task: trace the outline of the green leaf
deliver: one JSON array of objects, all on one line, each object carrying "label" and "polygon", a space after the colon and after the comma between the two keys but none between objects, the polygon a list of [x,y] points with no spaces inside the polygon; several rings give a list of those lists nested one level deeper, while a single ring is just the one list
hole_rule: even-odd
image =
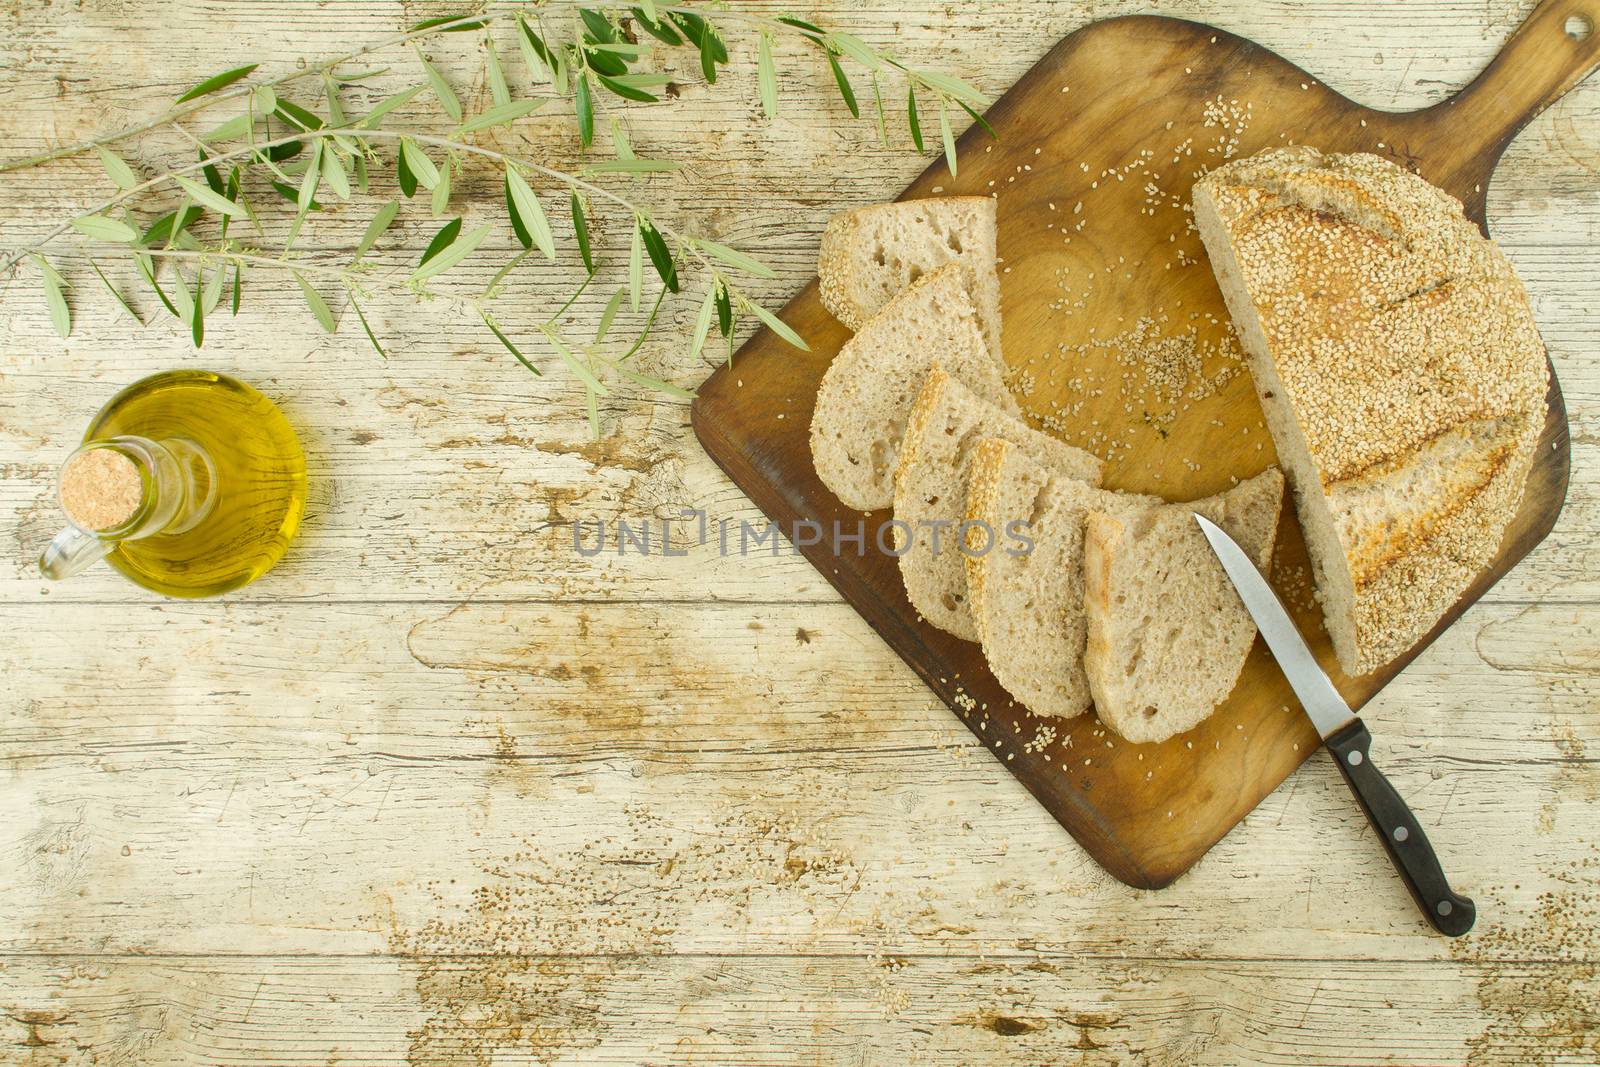
[{"label": "green leaf", "polygon": [[328,305],[322,296],[306,279],[300,272],[294,271],[294,276],[303,292],[306,301],[315,318],[325,331],[331,334],[335,332],[337,327],[334,317]]},{"label": "green leaf", "polygon": [[709,333],[716,302],[715,295],[718,286],[714,278],[712,284],[708,289],[702,302],[693,332],[689,359],[693,361],[699,359]]},{"label": "green leaf", "polygon": [[733,314],[728,286],[719,279],[716,288],[716,297],[719,331],[724,338],[731,337],[733,327]]},{"label": "green leaf", "polygon": [[182,317],[178,309],[169,298],[158,282],[155,276],[155,270],[152,258],[148,254],[138,253],[135,257],[146,280],[168,311],[175,317]]},{"label": "green leaf", "polygon": [[448,209],[452,186],[452,169],[448,160],[440,169],[440,177],[438,183],[433,187],[430,206],[432,214],[437,217],[443,214]]},{"label": "green leaf", "polygon": [[618,39],[614,28],[606,17],[601,13],[592,9],[580,8],[579,15],[589,35],[597,42],[612,42]]},{"label": "green leaf", "polygon": [[770,120],[776,118],[778,111],[778,90],[776,76],[771,51],[771,39],[769,33],[761,32],[758,44],[758,81],[759,95],[766,117]]},{"label": "green leaf", "polygon": [[553,328],[545,330],[545,335],[551,346],[574,374],[590,388],[600,395],[609,395],[610,391],[571,350]]},{"label": "green leaf", "polygon": [[452,121],[459,123],[463,115],[462,105],[455,91],[422,52],[419,47],[416,51],[433,92],[444,111]]},{"label": "green leaf", "polygon": [[486,75],[490,88],[492,98],[497,108],[505,107],[513,101],[491,34],[486,33],[484,38]]},{"label": "green leaf", "polygon": [[715,45],[716,37],[708,24],[703,31],[700,40],[700,53],[702,72],[708,84],[715,85],[717,77]]},{"label": "green leaf", "polygon": [[533,245],[533,239],[517,208],[512,190],[509,174],[505,179],[504,184],[505,200],[510,221],[515,235],[524,250],[532,249]]},{"label": "green leaf", "polygon": [[553,83],[557,82],[558,61],[551,53],[540,36],[528,23],[521,14],[517,14],[517,21],[520,32],[519,41],[530,76],[539,77],[541,73]]},{"label": "green leaf", "polygon": [[613,145],[619,160],[630,161],[636,158],[627,134],[621,123],[616,117],[612,117],[610,123]]},{"label": "green leaf", "polygon": [[127,313],[141,326],[145,325],[144,321],[126,298],[108,278],[94,261],[90,258],[91,267],[107,289]]},{"label": "green leaf", "polygon": [[678,161],[639,159],[635,158],[598,162],[586,165],[582,170],[588,174],[625,173],[642,174],[674,172],[681,169],[682,164]]},{"label": "green leaf", "polygon": [[604,340],[627,294],[625,288],[618,288],[608,302],[598,324],[594,341],[597,345]]},{"label": "green leaf", "polygon": [[442,26],[466,18],[472,20],[451,26],[440,32],[465,32],[485,28],[488,24],[488,18],[472,19],[470,15],[457,14],[426,19],[413,25],[408,32],[416,33]]},{"label": "green leaf", "polygon": [[382,206],[364,232],[356,248],[352,264],[359,262],[373,246],[378,238],[390,227],[397,215],[400,207],[397,201],[391,200]]},{"label": "green leaf", "polygon": [[424,150],[414,142],[408,139],[402,139],[400,152],[419,185],[431,191],[439,181],[439,170]]},{"label": "green leaf", "polygon": [[674,30],[669,22],[658,18],[654,10],[653,0],[632,9],[632,13],[640,26],[652,36],[670,46],[677,47],[683,44],[683,38]]},{"label": "green leaf", "polygon": [[351,307],[355,312],[362,327],[369,341],[382,358],[387,359],[387,354],[378,340],[363,312],[356,300],[353,291],[347,294]]},{"label": "green leaf", "polygon": [[148,254],[136,253],[135,258],[143,276],[166,308],[173,316],[178,317],[179,312],[157,281],[155,277],[153,261]]},{"label": "green leaf", "polygon": [[138,238],[138,233],[134,228],[123,222],[98,215],[89,215],[73,219],[71,224],[75,229],[96,240],[124,243],[131,242]]},{"label": "green leaf", "polygon": [[104,146],[98,148],[98,153],[105,171],[117,188],[125,191],[134,188],[138,183],[138,179],[129,165],[116,154]]},{"label": "green leaf", "polygon": [[594,116],[588,73],[586,72],[579,77],[576,90],[575,107],[579,125],[580,139],[582,146],[586,148],[592,144]]},{"label": "green leaf", "polygon": [[426,87],[422,85],[417,85],[387,97],[381,101],[354,124],[362,129],[376,129],[383,118],[391,112],[407,103]]},{"label": "green leaf", "polygon": [[50,320],[59,337],[66,338],[71,334],[71,313],[64,296],[63,289],[67,285],[62,277],[43,257],[36,254],[33,258],[41,266],[44,292]]},{"label": "green leaf", "polygon": [[414,282],[420,282],[436,276],[459,264],[478,247],[490,232],[491,226],[484,225],[466,233],[437,255],[425,265],[417,267],[410,278]]},{"label": "green leaf", "polygon": [[643,253],[641,228],[636,224],[632,237],[629,262],[629,287],[631,308],[634,313],[639,312],[642,286],[642,269]]},{"label": "green leaf", "polygon": [[732,267],[763,278],[773,278],[777,276],[771,269],[746,254],[716,242],[702,239],[698,241],[698,245],[715,258]]},{"label": "green leaf", "polygon": [[407,163],[403,147],[397,154],[396,161],[398,183],[404,196],[409,199],[413,197],[417,189],[417,180]]},{"label": "green leaf", "polygon": [[197,269],[195,292],[189,302],[191,335],[194,346],[198,349],[203,346],[204,335],[205,295],[203,291],[204,269],[203,265]]},{"label": "green leaf", "polygon": [[346,125],[346,120],[339,97],[339,83],[329,74],[324,74],[324,85],[325,97],[328,107],[329,123],[337,128]]},{"label": "green leaf", "polygon": [[832,51],[827,51],[826,55],[840,93],[853,117],[859,118],[860,114],[859,106],[852,86],[845,73]]},{"label": "green leaf", "polygon": [[665,394],[684,399],[694,399],[696,395],[694,391],[683,388],[634,370],[625,364],[618,363],[613,365],[616,371],[635,382],[648,388]]},{"label": "green leaf", "polygon": [[226,195],[224,183],[217,168],[207,157],[206,153],[202,148],[198,154],[197,160],[202,163],[202,173],[207,185],[211,190],[219,195]]},{"label": "green leaf", "polygon": [[792,16],[778,16],[777,21],[816,36],[823,36],[825,31],[816,25]]},{"label": "green leaf", "polygon": [[676,293],[680,290],[674,259],[659,231],[648,221],[640,219],[637,225],[646,251],[658,275],[670,291]]},{"label": "green leaf", "polygon": [[240,307],[242,291],[242,264],[235,263],[231,300],[231,316],[237,316]]},{"label": "green leaf", "polygon": [[289,100],[282,98],[278,98],[273,112],[292,126],[302,130],[310,131],[320,129],[325,125],[320,117]]},{"label": "green leaf", "polygon": [[204,304],[205,310],[208,314],[216,308],[220,302],[223,288],[226,280],[226,262],[218,266],[206,286],[204,294]]},{"label": "green leaf", "polygon": [[589,230],[582,202],[577,193],[573,192],[570,197],[570,207],[574,230],[581,257],[589,275],[593,275],[596,269],[592,253]]},{"label": "green leaf", "polygon": [[440,228],[427,246],[417,266],[422,266],[452,244],[462,229],[463,221],[462,217],[457,217]]},{"label": "green leaf", "polygon": [[165,242],[165,247],[173,247],[183,235],[187,225],[198,218],[198,213],[191,213],[189,209],[191,205],[189,199],[185,197],[175,214],[175,218]]},{"label": "green leaf", "polygon": [[907,109],[909,126],[914,146],[919,153],[925,152],[925,147],[920,125],[914,87],[908,81],[908,102]]},{"label": "green leaf", "polygon": [[277,97],[273,88],[269,85],[262,85],[254,90],[250,95],[250,104],[252,112],[258,117],[265,119],[274,112],[277,106]]},{"label": "green leaf", "polygon": [[540,108],[545,100],[534,100],[512,101],[492,108],[465,122],[454,131],[458,135],[475,132],[493,127],[512,124],[516,120]]},{"label": "green leaf", "polygon": [[919,72],[918,76],[926,84],[935,90],[958,101],[964,101],[976,107],[988,105],[988,98],[972,86],[958,78],[938,71]]},{"label": "green leaf", "polygon": [[548,260],[554,260],[555,254],[553,235],[539,199],[516,168],[507,166],[506,178],[512,206],[532,240]]},{"label": "green leaf", "polygon": [[176,295],[177,315],[180,321],[192,331],[195,311],[195,303],[194,296],[190,293],[181,273],[175,269],[174,291]]},{"label": "green leaf", "polygon": [[[299,197],[299,190],[295,187],[283,182],[274,181],[270,183],[273,189],[288,202],[298,205]],[[308,211],[324,211],[324,205],[313,197],[308,207]]]},{"label": "green leaf", "polygon": [[310,210],[314,201],[314,195],[320,182],[322,157],[327,148],[325,144],[319,142],[314,151],[299,188],[296,201],[299,211],[303,213]]},{"label": "green leaf", "polygon": [[497,271],[485,287],[483,294],[484,299],[494,299],[499,295],[498,288],[503,280],[524,260],[533,253],[530,247],[519,253]]},{"label": "green leaf", "polygon": [[[233,166],[230,171],[229,177],[222,194],[228,199],[236,203],[240,203],[241,170],[239,166]],[[226,239],[230,221],[230,217],[224,216],[221,221],[220,236]],[[255,220],[250,211],[248,204],[241,204],[245,214]]]},{"label": "green leaf", "polygon": [[945,101],[941,98],[939,102],[939,124],[948,168],[953,178],[957,175],[958,165],[956,147]]},{"label": "green leaf", "polygon": [[998,135],[986,118],[965,103],[958,100],[957,104],[994,140],[998,140]]},{"label": "green leaf", "polygon": [[839,30],[828,35],[827,42],[868,70],[876,70],[881,65],[879,57],[862,41],[853,35]]},{"label": "green leaf", "polygon": [[215,192],[205,185],[181,175],[172,175],[173,180],[198,204],[225,216],[232,216],[241,213],[239,206],[225,196]]},{"label": "green leaf", "polygon": [[757,317],[764,324],[776,334],[792,345],[803,350],[809,351],[809,347],[799,334],[775,315],[768,311],[758,303],[743,300],[744,305],[748,307]]},{"label": "green leaf", "polygon": [[[640,102],[655,102],[659,99],[653,94],[628,84],[617,78],[609,77],[596,71],[594,75],[597,81],[605,88],[614,94],[624,99]],[[592,141],[592,117],[591,115],[589,136]],[[584,80],[579,82],[581,87],[586,80],[586,76]],[[585,141],[586,145],[591,142]]]},{"label": "green leaf", "polygon": [[348,175],[337,151],[325,144],[321,153],[321,177],[340,200],[348,200],[352,194]]},{"label": "green leaf", "polygon": [[178,98],[176,102],[181,104],[196,98],[222,89],[246,77],[256,69],[259,64],[251,64],[217,74],[198,83]]},{"label": "green leaf", "polygon": [[585,404],[591,435],[594,439],[598,440],[600,436],[598,405],[598,395],[595,389],[586,386],[585,395]]},{"label": "green leaf", "polygon": [[200,135],[200,139],[206,142],[230,140],[244,136],[254,128],[254,115],[246,113],[226,121],[209,131]]},{"label": "green leaf", "polygon": [[303,151],[305,142],[300,140],[295,140],[276,145],[266,150],[267,159],[272,162],[281,162],[292,159]]},{"label": "green leaf", "polygon": [[889,147],[886,110],[883,101],[878,72],[874,71],[871,76],[871,81],[873,90],[875,117],[880,137],[880,142],[885,148]]},{"label": "green leaf", "polygon": [[488,328],[506,349],[528,370],[536,376],[542,376],[542,372],[537,368],[499,328],[487,312],[480,309],[480,316]]}]

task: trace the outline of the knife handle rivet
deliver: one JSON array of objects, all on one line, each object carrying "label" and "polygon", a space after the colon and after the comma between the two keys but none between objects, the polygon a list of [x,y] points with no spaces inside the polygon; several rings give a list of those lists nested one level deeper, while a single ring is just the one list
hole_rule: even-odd
[{"label": "knife handle rivet", "polygon": [[1350,765],[1355,766],[1360,765],[1363,760],[1363,754],[1358,751],[1351,751],[1347,756],[1347,761]]},{"label": "knife handle rivet", "polygon": [[1442,916],[1449,916],[1453,910],[1453,906],[1450,900],[1442,900],[1437,903],[1436,908],[1437,913]]},{"label": "knife handle rivet", "polygon": [[1404,826],[1399,826],[1393,830],[1393,839],[1398,842],[1403,842],[1407,840],[1409,836],[1408,828]]}]

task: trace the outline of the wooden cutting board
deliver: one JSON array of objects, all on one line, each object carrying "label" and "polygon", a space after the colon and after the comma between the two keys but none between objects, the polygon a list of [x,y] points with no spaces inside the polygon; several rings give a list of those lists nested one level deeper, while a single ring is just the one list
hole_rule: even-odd
[{"label": "wooden cutting board", "polygon": [[[1163,17],[1128,17],[1088,25],[1062,41],[987,113],[999,141],[973,127],[960,139],[956,177],[940,159],[901,195],[997,194],[1005,350],[1022,404],[1040,427],[1107,458],[1105,485],[1184,501],[1219,491],[1276,461],[1249,378],[1229,337],[1228,316],[1186,207],[1195,177],[1227,160],[1291,142],[1339,152],[1370,151],[1398,161],[1460,198],[1480,225],[1492,169],[1516,130],[1592,70],[1600,58],[1600,0],[1546,0],[1481,76],[1456,97],[1418,113],[1387,113],[1360,107],[1273,53],[1221,30]],[[835,555],[827,539],[803,550],[818,568],[1075,838],[1114,875],[1133,886],[1162,888],[1183,872],[1319,747],[1295,698],[1259,640],[1232,696],[1205,725],[1159,745],[1120,742],[1091,715],[1071,721],[1039,719],[1011,701],[987,670],[980,649],[920,622],[905,597],[895,560],[871,547],[885,512],[866,515],[868,550]],[[852,530],[863,515],[844,508],[815,477],[807,435],[819,380],[849,333],[824,311],[813,282],[781,314],[812,346],[802,353],[763,330],[704,384],[693,407],[693,426],[710,454],[783,529],[807,519]],[[1310,594],[1306,555],[1292,508],[1286,507],[1272,576],[1343,694],[1357,709],[1551,530],[1563,502],[1569,466],[1567,423],[1559,389],[1552,377],[1548,419],[1523,506],[1497,560],[1426,640],[1376,675],[1349,679],[1339,672]],[[1436,841],[1444,854],[1471,842]]]}]

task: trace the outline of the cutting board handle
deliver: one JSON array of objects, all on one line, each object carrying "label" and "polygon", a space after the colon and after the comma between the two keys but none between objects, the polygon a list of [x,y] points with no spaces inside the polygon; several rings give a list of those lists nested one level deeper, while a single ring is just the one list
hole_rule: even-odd
[{"label": "cutting board handle", "polygon": [[1590,74],[1600,63],[1600,0],[1543,0],[1474,82],[1453,97],[1428,110],[1435,113],[1456,143],[1472,145],[1490,170],[1516,133],[1528,122]]}]

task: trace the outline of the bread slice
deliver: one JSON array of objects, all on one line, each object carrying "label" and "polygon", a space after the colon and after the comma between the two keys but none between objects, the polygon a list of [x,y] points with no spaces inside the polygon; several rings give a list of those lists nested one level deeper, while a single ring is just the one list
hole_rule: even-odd
[{"label": "bread slice", "polygon": [[1083,666],[1100,721],[1131,742],[1157,742],[1189,729],[1206,719],[1233,689],[1254,641],[1256,627],[1192,516],[1197,511],[1229,533],[1263,572],[1269,567],[1283,500],[1284,478],[1274,467],[1223,493],[1187,504],[1171,505],[1120,517],[1091,511],[1085,523],[1084,571],[1087,635]]},{"label": "bread slice", "polygon": [[1003,380],[1000,365],[986,346],[959,265],[950,264],[924,275],[874,316],[838,353],[821,381],[811,425],[811,448],[818,476],[845,505],[865,511],[886,507],[893,501],[893,476],[899,448],[913,400],[935,362],[979,397],[1013,415],[1018,409]]},{"label": "bread slice", "polygon": [[834,215],[823,234],[819,257],[819,285],[822,302],[837,319],[852,330],[859,330],[902,289],[939,267],[954,262],[961,265],[976,308],[981,329],[996,360],[1001,358],[1001,324],[996,239],[996,201],[991,197],[969,196],[925,199],[869,206]]},{"label": "bread slice", "polygon": [[1391,162],[1369,155],[1322,155],[1311,148],[1271,150],[1213,171],[1193,187],[1196,223],[1249,360],[1267,422],[1295,497],[1329,631],[1342,668],[1351,675],[1371,672],[1422,638],[1494,556],[1517,509],[1543,422],[1548,363],[1522,286],[1502,253],[1462,213],[1461,203]]},{"label": "bread slice", "polygon": [[1103,462],[1096,457],[1031,428],[1020,418],[980,398],[936,365],[931,369],[910,413],[895,475],[894,515],[910,529],[909,543],[902,545],[899,564],[910,602],[927,621],[965,640],[978,640],[968,606],[964,553],[995,551],[1004,531],[971,528],[974,540],[968,547],[965,498],[973,448],[981,438],[1001,438],[1016,446],[1025,456],[1051,471],[1098,485]]},{"label": "bread slice", "polygon": [[[984,522],[1002,535],[1002,546],[986,554],[965,557],[970,607],[990,670],[1009,693],[1036,715],[1071,718],[1090,707],[1090,688],[1081,664],[1086,640],[1082,562],[1085,515],[1094,510],[1121,518],[1163,503],[1159,498],[1103,490],[1069,477],[1055,476],[1009,441],[991,438],[980,441],[973,450],[966,511],[968,520]],[[1027,551],[1016,545],[1019,537],[1027,540]]]}]

